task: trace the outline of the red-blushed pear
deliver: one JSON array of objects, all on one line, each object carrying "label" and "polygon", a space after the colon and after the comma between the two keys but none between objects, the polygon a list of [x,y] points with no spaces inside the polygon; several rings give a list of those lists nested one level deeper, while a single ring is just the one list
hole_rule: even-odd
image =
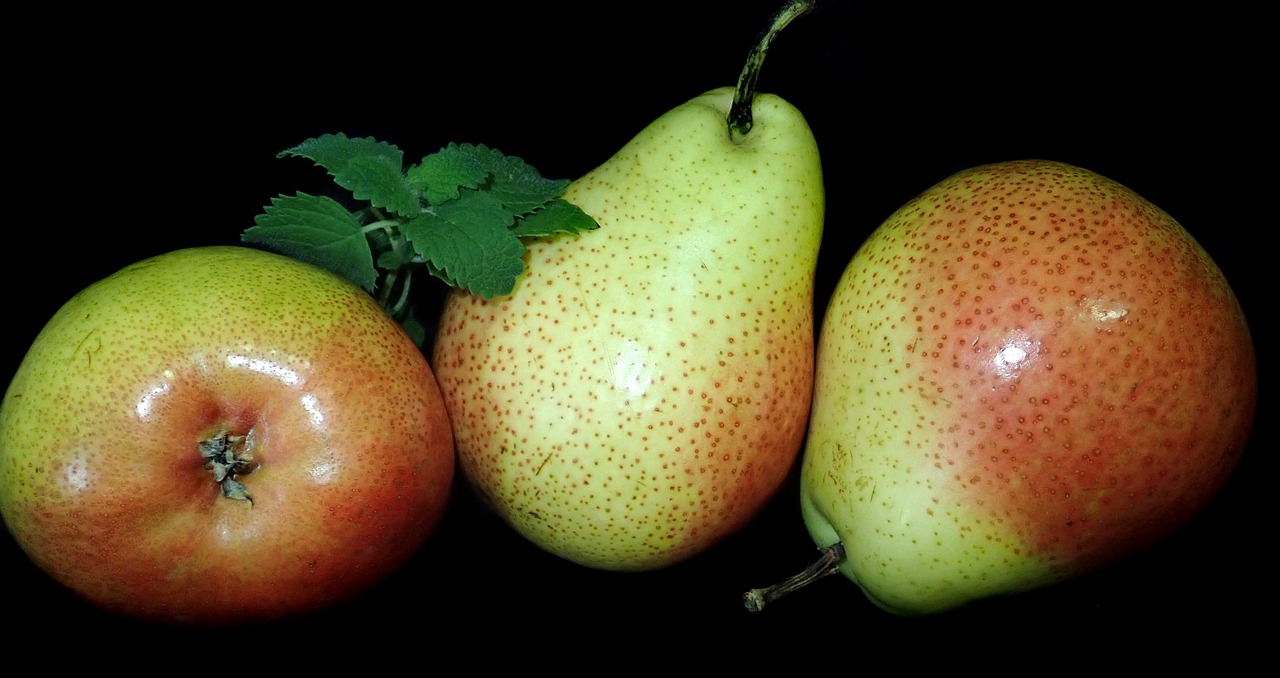
[{"label": "red-blushed pear", "polygon": [[[707,549],[748,522],[779,489],[801,449],[812,393],[814,272],[823,223],[824,197],[818,148],[802,113],[776,96],[752,93],[761,47],[743,79],[746,87],[717,89],[677,107],[650,124],[609,160],[572,184],[563,196],[598,221],[598,231],[535,242],[528,247],[527,272],[512,296],[488,302],[456,290],[447,301],[432,358],[455,429],[461,468],[481,496],[517,531],[547,551],[583,565],[612,570],[645,570],[671,565]],[[806,3],[784,10],[762,44]]]},{"label": "red-blushed pear", "polygon": [[0,513],[18,545],[51,577],[106,611],[162,622],[205,626],[265,621],[300,615],[357,596],[410,559],[442,518],[454,475],[454,449],[441,394],[424,356],[399,326],[365,292],[335,275],[280,255],[239,247],[207,247],[174,251],[130,265],[79,292],[41,330],[8,387],[0,411]]},{"label": "red-blushed pear", "polygon": [[[802,464],[801,497],[804,521],[819,547],[832,547],[807,576],[839,571],[858,584],[875,604],[900,614],[934,614],[978,599],[1037,588],[1104,567],[1153,545],[1184,525],[1223,485],[1245,447],[1258,396],[1255,356],[1245,318],[1227,281],[1203,248],[1169,215],[1125,187],[1094,172],[1050,161],[1020,161],[976,167],[947,178],[900,208],[865,242],[849,264],[828,306],[819,341],[813,413]],[[748,605],[757,607],[788,586],[748,593]]]}]

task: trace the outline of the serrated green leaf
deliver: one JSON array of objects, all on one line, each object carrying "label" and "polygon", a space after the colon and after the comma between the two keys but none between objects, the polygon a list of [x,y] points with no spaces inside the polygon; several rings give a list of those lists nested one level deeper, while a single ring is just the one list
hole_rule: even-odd
[{"label": "serrated green leaf", "polygon": [[486,189],[517,215],[528,214],[561,195],[570,182],[566,180],[552,180],[544,178],[537,170],[518,157],[507,155],[483,145],[464,145],[459,145],[459,152],[471,156],[489,177]]},{"label": "serrated green leaf", "polygon": [[[343,275],[372,292],[378,280],[378,268],[399,269],[420,262],[428,273],[485,299],[510,293],[523,270],[524,238],[585,231],[598,226],[587,214],[559,198],[570,181],[546,179],[522,160],[483,145],[451,144],[402,172],[403,154],[395,146],[369,138],[349,138],[339,133],[312,138],[278,155],[307,157],[326,169],[356,199],[373,205],[353,215],[335,201],[304,195],[276,200],[241,237],[246,242],[260,244]],[[383,230],[364,233],[365,225],[382,219]],[[397,241],[402,236],[411,244],[414,258]]]},{"label": "serrated green leaf", "polygon": [[429,260],[424,262],[424,269],[431,275],[439,279],[452,288],[456,288],[461,287],[446,271],[434,265]]},{"label": "serrated green leaf", "polygon": [[518,220],[511,230],[519,237],[544,237],[559,233],[577,233],[597,229],[598,223],[575,205],[557,197],[544,207]]},{"label": "serrated green leaf", "polygon": [[507,156],[496,149],[491,148],[483,144],[474,144],[464,143],[462,144],[450,144],[457,147],[458,152],[472,157],[485,173],[489,173],[498,168]]},{"label": "serrated green leaf", "polygon": [[371,138],[349,138],[343,133],[323,135],[306,140],[294,147],[280,152],[277,157],[289,155],[308,158],[334,175],[341,171],[353,158],[382,158],[399,172],[402,165],[402,152],[394,145]]},{"label": "serrated green leaf", "polygon": [[427,262],[429,271],[455,286],[462,287],[475,295],[486,299],[511,293],[523,268],[524,246],[510,228],[513,218],[496,200],[484,193],[463,191],[459,199],[442,204],[402,226],[401,231],[412,244],[416,252]]},{"label": "serrated green leaf", "polygon": [[345,167],[335,175],[335,182],[344,188],[350,190],[356,199],[370,202],[373,206],[383,208],[401,217],[410,218],[421,212],[420,200],[398,168],[380,157],[359,157],[351,159]]},{"label": "serrated green leaf", "polygon": [[500,201],[518,214],[527,214],[545,205],[550,201],[559,197],[570,183],[568,180],[553,180],[544,178],[532,167],[515,157],[507,157],[491,174],[490,192]]},{"label": "serrated green leaf", "polygon": [[435,206],[430,210],[436,215],[454,222],[469,226],[474,223],[496,224],[508,228],[514,223],[516,215],[488,192],[463,190],[458,199]]},{"label": "serrated green leaf", "polygon": [[271,205],[264,208],[264,212],[255,218],[255,226],[246,229],[241,236],[243,242],[259,245],[328,270],[342,276],[369,291],[373,291],[377,278],[370,247],[359,223],[344,207],[332,199],[299,192],[294,196],[280,196],[271,200]]},{"label": "serrated green leaf", "polygon": [[436,153],[426,156],[419,165],[410,168],[406,174],[410,183],[423,192],[428,202],[433,205],[459,198],[459,187],[475,189],[489,176],[487,170],[483,168],[478,158],[467,148],[452,143]]},{"label": "serrated green leaf", "polygon": [[406,258],[394,249],[389,249],[379,254],[376,261],[377,267],[388,271],[397,269],[406,264]]},{"label": "serrated green leaf", "polygon": [[421,209],[417,195],[402,173],[403,153],[393,145],[370,138],[349,138],[340,133],[324,135],[307,140],[278,154],[282,157],[287,155],[305,157],[327,170],[337,184],[352,192],[356,199],[370,202],[374,207],[384,208],[400,216],[411,217]]}]

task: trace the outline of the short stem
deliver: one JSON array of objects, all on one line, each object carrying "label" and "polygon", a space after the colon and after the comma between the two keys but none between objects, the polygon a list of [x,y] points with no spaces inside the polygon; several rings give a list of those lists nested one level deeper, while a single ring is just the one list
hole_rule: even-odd
[{"label": "short stem", "polygon": [[831,546],[820,549],[821,554],[818,560],[799,573],[773,586],[750,590],[744,594],[744,603],[750,612],[760,612],[766,604],[829,575],[839,572],[838,565],[845,557],[845,551],[842,542],[837,542]]},{"label": "short stem", "polygon": [[788,4],[775,14],[770,24],[761,34],[755,46],[749,54],[738,82],[734,98],[727,119],[731,133],[738,136],[745,136],[753,126],[752,102],[754,98],[757,80],[767,51],[774,38],[790,21],[812,10],[816,0],[789,0]]}]

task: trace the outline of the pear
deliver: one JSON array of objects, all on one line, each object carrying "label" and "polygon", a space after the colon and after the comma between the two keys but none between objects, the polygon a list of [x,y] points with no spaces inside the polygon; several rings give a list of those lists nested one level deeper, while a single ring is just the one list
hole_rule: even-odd
[{"label": "pear", "polygon": [[1049,161],[1018,161],[975,167],[943,180],[892,214],[854,254],[829,302],[819,339],[813,412],[801,469],[801,509],[808,532],[825,553],[809,571],[777,587],[747,593],[752,609],[805,582],[838,571],[859,585],[874,604],[892,612],[913,615],[943,612],[976,600],[1035,589],[1091,572],[1147,549],[1182,527],[1222,487],[1244,449],[1257,402],[1256,359],[1245,317],[1227,281],[1206,252],[1170,215],[1120,184],[1082,168]]},{"label": "pear", "polygon": [[752,90],[764,48],[784,23],[810,6],[798,2],[778,15],[749,58],[738,88],[717,88],[676,107],[650,124],[607,161],[571,184],[563,197],[597,219],[598,230],[531,242],[525,272],[511,296],[487,301],[456,290],[446,300],[432,356],[455,432],[460,467],[479,497],[520,534],[547,551],[587,567],[625,571],[654,570],[693,557],[744,526],[775,495],[799,456],[811,401],[814,351],[814,277],[825,212],[819,149],[802,113],[781,98]]}]

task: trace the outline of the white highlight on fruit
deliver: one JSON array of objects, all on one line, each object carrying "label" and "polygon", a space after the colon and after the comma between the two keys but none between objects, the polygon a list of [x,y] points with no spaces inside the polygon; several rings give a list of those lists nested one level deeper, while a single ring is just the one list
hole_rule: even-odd
[{"label": "white highlight on fruit", "polygon": [[1128,310],[1118,302],[1108,302],[1098,299],[1090,299],[1085,302],[1085,307],[1083,313],[1089,318],[1099,323],[1106,322],[1110,322],[1122,319],[1127,316]]},{"label": "white highlight on fruit", "polygon": [[87,488],[90,480],[88,466],[81,459],[76,459],[64,467],[63,472],[63,478],[69,488],[75,491],[81,491]]},{"label": "white highlight on fruit", "polygon": [[1005,340],[1000,347],[996,350],[992,359],[992,366],[996,374],[1005,379],[1012,379],[1017,377],[1022,370],[1029,365],[1035,354],[1035,345],[1026,335],[1024,331],[1019,330]]},{"label": "white highlight on fruit", "polygon": [[261,358],[253,358],[241,355],[228,355],[226,361],[229,367],[246,369],[276,378],[287,385],[296,385],[301,382],[301,377],[293,370],[283,365]]},{"label": "white highlight on fruit", "polygon": [[167,382],[153,387],[139,399],[135,406],[136,415],[141,419],[147,419],[152,411],[156,399],[170,391],[170,386]]},{"label": "white highlight on fruit", "polygon": [[313,427],[319,428],[323,427],[325,420],[325,416],[320,407],[318,400],[314,394],[306,394],[301,397],[300,401],[302,406],[307,413]]},{"label": "white highlight on fruit", "polygon": [[656,369],[656,365],[649,359],[648,350],[636,340],[627,340],[620,351],[613,369],[614,387],[632,396],[642,396],[648,391],[654,380]]},{"label": "white highlight on fruit", "polygon": [[[258,531],[256,521],[233,521],[232,517],[236,511],[216,511],[217,516],[213,534],[224,544],[242,543],[253,540]],[[243,509],[239,502],[235,502],[235,509]]]},{"label": "white highlight on fruit", "polygon": [[140,419],[147,419],[153,411],[156,400],[160,397],[170,392],[172,388],[171,383],[175,375],[171,370],[166,369],[162,374],[164,380],[156,385],[151,387],[138,401],[135,405],[135,412]]},{"label": "white highlight on fruit", "polygon": [[334,460],[329,459],[310,467],[309,473],[317,484],[327,484],[337,475],[338,465]]}]

